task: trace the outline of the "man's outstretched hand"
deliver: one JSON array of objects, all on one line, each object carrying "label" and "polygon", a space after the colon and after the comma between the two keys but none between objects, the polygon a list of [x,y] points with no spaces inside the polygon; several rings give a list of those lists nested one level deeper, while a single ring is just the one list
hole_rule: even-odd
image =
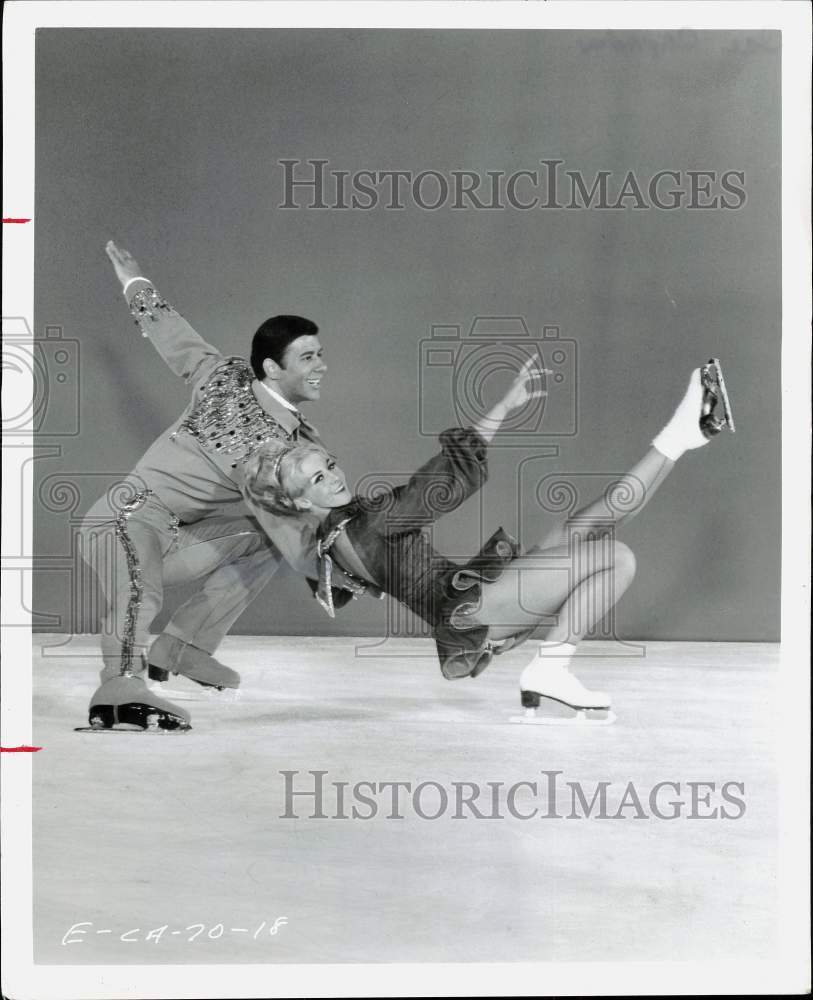
[{"label": "man's outstretched hand", "polygon": [[143,276],[142,272],[138,264],[132,256],[125,250],[119,249],[111,239],[106,245],[105,249],[108,256],[113,264],[116,274],[123,287],[132,278]]}]

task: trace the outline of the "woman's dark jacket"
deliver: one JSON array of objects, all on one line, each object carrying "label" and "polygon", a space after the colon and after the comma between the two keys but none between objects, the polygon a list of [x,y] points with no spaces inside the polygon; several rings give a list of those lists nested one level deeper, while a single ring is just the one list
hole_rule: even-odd
[{"label": "woman's dark jacket", "polygon": [[334,561],[350,576],[349,567],[343,563],[335,541],[342,531],[378,588],[392,595],[432,626],[443,673],[449,679],[477,675],[489,664],[492,653],[503,650],[487,642],[488,627],[470,620],[479,604],[481,582],[497,580],[506,565],[520,552],[516,541],[500,528],[473,559],[461,567],[433,548],[426,531],[437,518],[453,510],[478,491],[487,480],[487,444],[473,428],[454,428],[440,433],[441,452],[428,461],[402,487],[386,488],[371,499],[356,497],[347,505],[333,510],[319,530],[320,581],[311,585],[324,604],[341,607],[354,595],[329,585],[330,561]]}]

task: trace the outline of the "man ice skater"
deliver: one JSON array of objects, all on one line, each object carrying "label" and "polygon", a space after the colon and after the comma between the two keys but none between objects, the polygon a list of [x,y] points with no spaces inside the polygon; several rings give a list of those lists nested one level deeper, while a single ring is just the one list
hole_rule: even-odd
[{"label": "man ice skater", "polygon": [[[89,721],[92,729],[108,729],[121,724],[168,730],[189,728],[190,714],[150,689],[147,678],[163,682],[173,672],[214,688],[238,688],[241,677],[212,656],[226,633],[276,571],[283,557],[295,568],[315,578],[311,540],[316,527],[307,518],[278,519],[261,510],[249,510],[253,517],[225,509],[242,498],[242,465],[258,447],[271,440],[320,442],[316,430],[297,409],[303,403],[318,400],[325,367],[316,324],[300,316],[282,315],[265,320],[253,337],[250,360],[225,356],[201,338],[159,294],[130,254],[110,242],[105,246],[135,321],[174,373],[185,379],[191,398],[181,417],[150,446],[125,483],[95,503],[82,522],[83,555],[99,576],[109,606],[103,626],[101,684],[90,700]],[[164,586],[199,580],[198,590],[175,613],[151,647],[148,628],[162,607]]]}]

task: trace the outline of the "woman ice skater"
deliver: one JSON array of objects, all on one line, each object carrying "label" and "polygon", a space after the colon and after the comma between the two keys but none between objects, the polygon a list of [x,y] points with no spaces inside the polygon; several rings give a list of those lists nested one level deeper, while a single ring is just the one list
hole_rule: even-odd
[{"label": "woman ice skater", "polygon": [[[575,721],[612,722],[610,695],[587,689],[569,669],[579,641],[623,595],[634,578],[635,560],[630,548],[616,538],[617,528],[641,511],[686,451],[702,447],[726,426],[734,429],[719,362],[714,360],[692,372],[682,403],[639,462],[598,499],[575,513],[522,555],[516,542],[500,528],[466,566],[457,565],[431,547],[425,528],[475,493],[486,482],[488,445],[505,419],[541,392],[540,370],[533,359],[525,364],[500,402],[474,427],[448,429],[440,435],[441,450],[402,485],[369,499],[352,496],[336,460],[319,446],[282,447],[272,442],[255,453],[245,467],[245,494],[251,502],[281,517],[311,511],[320,525],[315,539],[321,576],[313,585],[318,600],[329,613],[363,591],[391,594],[431,626],[444,676],[450,679],[479,675],[495,654],[514,647],[554,621],[520,679],[521,703],[531,717],[544,698],[573,708]],[[357,585],[355,595],[330,586],[334,562]],[[613,495],[625,497],[623,504],[612,504]]]}]

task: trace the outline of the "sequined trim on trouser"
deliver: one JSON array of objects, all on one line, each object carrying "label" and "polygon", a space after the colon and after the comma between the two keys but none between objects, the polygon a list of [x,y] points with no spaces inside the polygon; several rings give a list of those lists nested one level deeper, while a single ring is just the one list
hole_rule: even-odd
[{"label": "sequined trim on trouser", "polygon": [[148,489],[137,493],[123,506],[117,515],[115,532],[124,550],[130,585],[130,593],[125,618],[121,643],[121,675],[131,675],[132,671],[137,617],[142,604],[143,589],[141,582],[141,572],[137,552],[126,528],[126,523],[130,515],[141,507],[151,495],[153,491]]}]

